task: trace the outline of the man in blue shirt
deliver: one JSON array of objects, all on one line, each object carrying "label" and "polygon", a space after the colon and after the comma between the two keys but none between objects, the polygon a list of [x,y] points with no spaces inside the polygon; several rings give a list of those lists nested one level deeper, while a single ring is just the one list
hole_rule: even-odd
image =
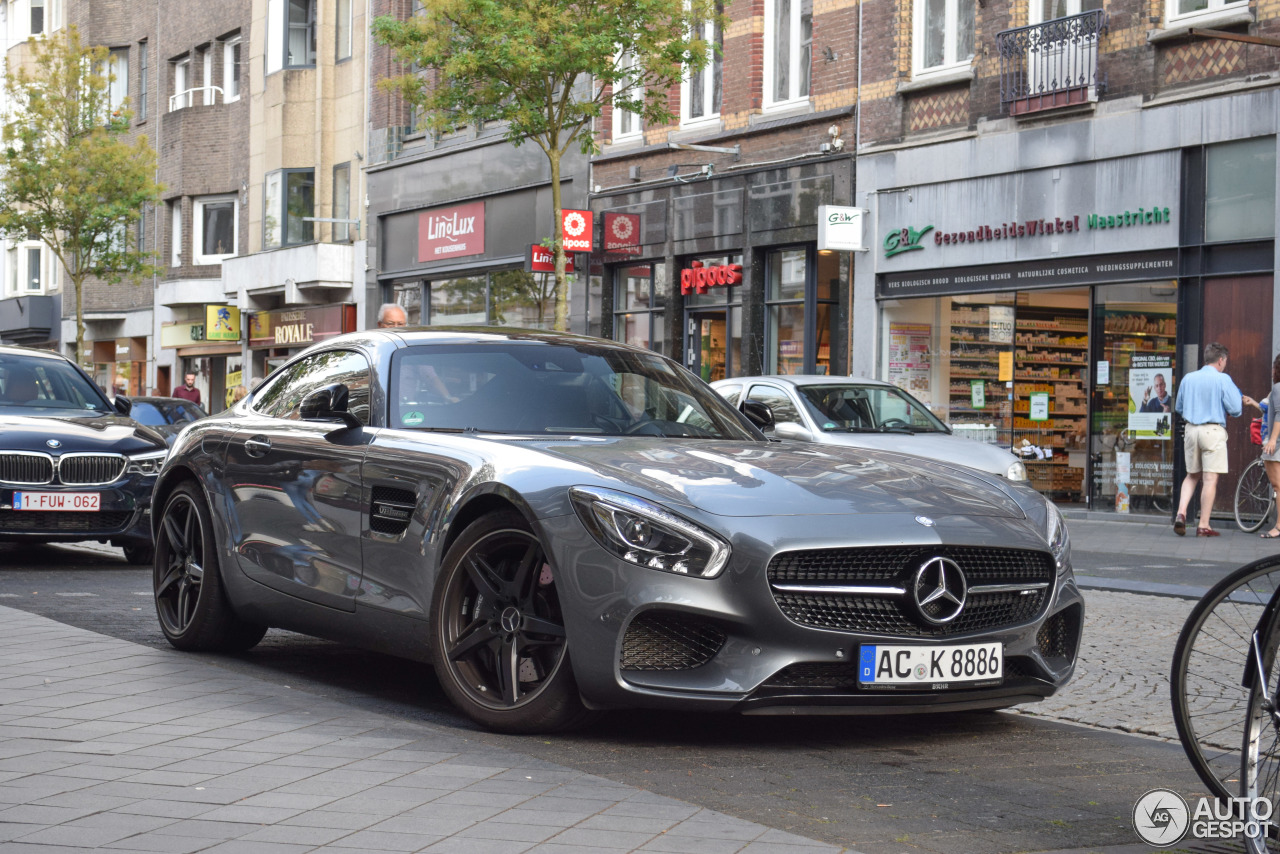
[{"label": "man in blue shirt", "polygon": [[1242,393],[1225,372],[1228,355],[1228,348],[1216,342],[1205,345],[1203,367],[1186,375],[1179,387],[1175,409],[1185,422],[1184,451],[1187,474],[1182,485],[1174,529],[1179,536],[1185,535],[1187,508],[1198,483],[1202,486],[1200,512],[1196,536],[1219,536],[1219,532],[1210,527],[1210,517],[1215,499],[1218,476],[1228,472],[1226,416],[1241,416],[1243,403],[1259,409],[1257,402]]}]

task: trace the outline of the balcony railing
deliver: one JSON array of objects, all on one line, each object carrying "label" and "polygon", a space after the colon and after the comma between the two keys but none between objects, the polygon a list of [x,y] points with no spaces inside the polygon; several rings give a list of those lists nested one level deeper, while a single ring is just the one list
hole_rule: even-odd
[{"label": "balcony railing", "polygon": [[226,103],[225,94],[220,86],[209,86],[193,87],[169,97],[169,112],[191,107],[196,105],[195,97],[198,92],[203,94],[203,104],[208,105],[216,104],[219,97]]},{"label": "balcony railing", "polygon": [[1101,10],[1092,10],[1080,14],[1001,32],[995,38],[1000,64],[1001,107],[1012,116],[1096,101],[1099,90],[1105,88],[1105,81],[1098,78],[1098,50],[1100,38],[1108,29],[1108,16]]}]

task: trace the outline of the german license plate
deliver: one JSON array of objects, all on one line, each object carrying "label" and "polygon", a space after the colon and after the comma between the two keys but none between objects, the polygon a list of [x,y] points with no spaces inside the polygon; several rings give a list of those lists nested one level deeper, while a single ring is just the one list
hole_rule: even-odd
[{"label": "german license plate", "polygon": [[859,684],[867,688],[915,687],[930,690],[940,690],[955,687],[978,687],[1000,683],[1003,675],[1003,651],[1001,642],[945,646],[861,645],[860,650],[858,676]]},{"label": "german license plate", "polygon": [[14,492],[13,505],[15,510],[34,511],[65,511],[96,512],[100,510],[101,494],[96,492]]}]

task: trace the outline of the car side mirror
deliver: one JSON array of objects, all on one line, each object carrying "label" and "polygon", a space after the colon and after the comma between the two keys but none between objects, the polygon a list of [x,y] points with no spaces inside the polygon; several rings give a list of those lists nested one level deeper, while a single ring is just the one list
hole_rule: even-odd
[{"label": "car side mirror", "polygon": [[810,442],[814,440],[811,432],[800,425],[793,422],[783,422],[775,425],[773,432],[776,438]]},{"label": "car side mirror", "polygon": [[114,399],[114,406],[116,410],[120,415],[127,416],[131,413],[132,403],[130,399],[121,395],[117,395]]},{"label": "car side mirror", "polygon": [[742,405],[742,412],[754,425],[763,431],[770,430],[774,427],[775,420],[769,405],[755,399],[748,399]]},{"label": "car side mirror", "polygon": [[349,402],[349,388],[343,384],[335,383],[323,387],[312,392],[305,397],[300,408],[300,419],[304,421],[317,422],[339,422],[352,429],[360,428],[362,425],[358,418],[348,410]]}]

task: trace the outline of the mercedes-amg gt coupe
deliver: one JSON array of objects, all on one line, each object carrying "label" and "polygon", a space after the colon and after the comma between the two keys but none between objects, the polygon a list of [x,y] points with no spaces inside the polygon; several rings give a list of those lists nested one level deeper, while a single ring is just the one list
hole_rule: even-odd
[{"label": "mercedes-amg gt coupe", "polygon": [[1083,600],[1073,577],[1066,524],[1054,505],[1025,484],[954,465],[889,452],[771,440],[757,427],[771,418],[765,405],[736,410],[680,365],[656,353],[594,338],[506,329],[435,329],[356,332],[315,345],[275,371],[251,396],[225,412],[188,426],[175,442],[156,485],[154,595],[161,629],[175,648],[245,651],[275,626],[432,663],[445,693],[475,722],[498,731],[533,732],[573,727],[603,708],[636,708],[764,714],[933,712],[1000,708],[1048,697],[1072,676],[1083,624]]}]

